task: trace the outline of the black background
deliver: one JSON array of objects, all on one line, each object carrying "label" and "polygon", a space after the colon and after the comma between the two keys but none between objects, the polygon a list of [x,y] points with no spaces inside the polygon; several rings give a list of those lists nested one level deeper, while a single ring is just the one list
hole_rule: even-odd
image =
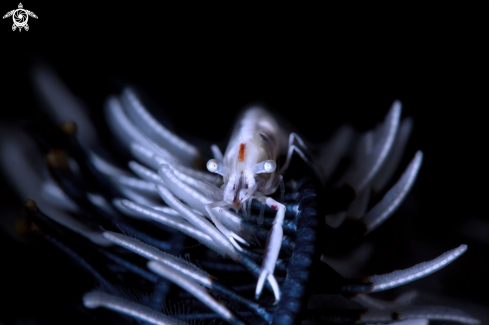
[{"label": "black background", "polygon": [[[488,321],[483,306],[489,306],[489,262],[489,219],[487,207],[488,80],[489,1],[472,0],[460,2],[443,1],[333,2],[321,6],[309,4],[184,4],[135,2],[131,3],[86,1],[72,2],[23,2],[24,8],[33,11],[40,19],[29,18],[30,31],[11,32],[11,18],[0,21],[1,88],[0,116],[4,125],[34,116],[39,110],[29,77],[30,65],[39,60],[51,65],[74,93],[94,109],[102,109],[105,97],[127,83],[145,90],[170,117],[176,130],[214,141],[224,141],[238,111],[251,102],[261,101],[286,118],[308,140],[319,143],[326,140],[336,126],[349,122],[359,130],[367,130],[382,120],[393,100],[400,99],[403,104],[403,116],[414,117],[413,134],[406,152],[404,167],[417,149],[424,150],[425,160],[413,192],[401,211],[385,224],[386,230],[372,240],[385,252],[376,256],[370,270],[378,273],[412,265],[435,256],[462,243],[469,244],[468,252],[452,265],[437,274],[417,282],[415,287],[455,300],[451,305],[468,304],[460,307]],[[67,295],[89,284],[62,253],[47,252],[2,233],[0,237],[0,285],[7,304],[0,313],[6,320],[48,317],[61,321],[64,306],[50,304],[49,293]],[[1,193],[2,218],[21,213],[21,202],[5,184]],[[479,235],[464,231],[467,220],[480,220]],[[0,7],[2,14],[16,8],[19,3],[3,1]],[[55,309],[61,313],[52,317]]]}]

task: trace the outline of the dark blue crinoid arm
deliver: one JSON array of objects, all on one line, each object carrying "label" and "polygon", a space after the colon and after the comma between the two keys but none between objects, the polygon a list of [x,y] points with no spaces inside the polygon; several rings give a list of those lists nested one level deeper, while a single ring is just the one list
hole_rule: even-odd
[{"label": "dark blue crinoid arm", "polygon": [[310,178],[303,178],[298,183],[297,188],[298,212],[296,218],[296,228],[297,226],[295,246],[289,261],[287,268],[287,275],[282,285],[284,289],[282,293],[281,299],[274,314],[273,325],[288,325],[296,324],[299,317],[304,308],[306,303],[304,299],[311,291],[309,282],[314,264],[319,260],[318,241],[320,225],[318,209],[318,192],[317,183]]}]

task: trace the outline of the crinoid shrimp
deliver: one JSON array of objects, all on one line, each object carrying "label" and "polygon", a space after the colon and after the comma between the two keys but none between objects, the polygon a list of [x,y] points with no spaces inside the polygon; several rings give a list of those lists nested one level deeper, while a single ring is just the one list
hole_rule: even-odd
[{"label": "crinoid shrimp", "polygon": [[[224,154],[217,145],[197,147],[179,137],[153,117],[135,91],[130,88],[108,98],[105,105],[105,120],[91,120],[66,88],[48,68],[38,66],[33,76],[53,124],[37,123],[24,130],[9,130],[16,136],[2,142],[2,166],[21,197],[26,199],[26,221],[36,234],[70,256],[93,277],[95,289],[80,297],[78,303],[92,323],[197,324],[221,322],[235,324],[426,324],[433,320],[478,324],[478,320],[457,309],[416,304],[416,293],[407,292],[395,300],[380,300],[368,294],[394,288],[424,277],[445,267],[466,251],[467,245],[461,245],[417,265],[385,274],[356,278],[343,276],[328,265],[328,253],[345,245],[356,245],[389,218],[400,205],[413,185],[422,162],[422,153],[418,151],[390,189],[385,189],[400,163],[411,129],[411,119],[401,120],[401,102],[395,101],[383,121],[373,130],[361,134],[347,126],[339,129],[326,144],[314,146],[283,127],[271,113],[259,106],[248,107],[239,117]],[[38,161],[33,152],[41,152],[45,158]],[[101,314],[91,310],[101,308],[111,310]],[[171,303],[181,304],[182,308],[172,309]]]}]

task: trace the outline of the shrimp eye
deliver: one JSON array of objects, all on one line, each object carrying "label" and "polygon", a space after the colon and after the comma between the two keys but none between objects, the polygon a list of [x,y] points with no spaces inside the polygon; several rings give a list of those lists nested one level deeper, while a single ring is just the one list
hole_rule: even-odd
[{"label": "shrimp eye", "polygon": [[264,169],[267,173],[271,173],[272,172],[276,169],[276,165],[275,161],[271,160],[267,161],[265,161],[264,165]]},{"label": "shrimp eye", "polygon": [[207,162],[207,168],[210,172],[215,173],[217,173],[223,176],[227,175],[229,173],[229,169],[223,166],[222,163],[221,163],[215,159],[212,159]]},{"label": "shrimp eye", "polygon": [[207,162],[207,169],[211,172],[216,173],[220,165],[218,161],[214,159],[212,159]]},{"label": "shrimp eye", "polygon": [[271,173],[276,170],[276,165],[275,161],[271,160],[266,160],[264,161],[259,163],[252,166],[252,169],[255,174],[266,173]]}]

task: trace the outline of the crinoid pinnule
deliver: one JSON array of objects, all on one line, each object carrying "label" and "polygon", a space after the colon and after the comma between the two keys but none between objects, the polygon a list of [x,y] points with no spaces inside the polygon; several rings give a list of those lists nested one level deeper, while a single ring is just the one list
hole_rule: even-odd
[{"label": "crinoid pinnule", "polygon": [[[343,276],[327,264],[333,254],[345,246],[358,246],[368,234],[382,230],[381,226],[400,205],[412,187],[422,163],[423,155],[419,150],[393,185],[387,188],[401,161],[412,127],[411,119],[401,119],[401,102],[395,101],[382,123],[370,131],[361,133],[348,126],[339,129],[327,144],[315,147],[294,134],[289,139],[284,155],[285,167],[277,179],[254,177],[257,189],[271,189],[265,201],[260,194],[246,205],[221,205],[206,209],[207,205],[223,199],[227,172],[221,164],[224,156],[218,146],[198,147],[180,138],[155,119],[134,90],[126,87],[121,94],[110,96],[105,105],[105,121],[92,121],[55,75],[45,67],[38,67],[34,72],[36,86],[45,97],[47,112],[54,123],[32,124],[1,144],[2,167],[22,198],[26,198],[27,222],[37,235],[73,258],[95,281],[94,289],[79,299],[78,305],[95,321],[122,324],[134,321],[153,324],[208,324],[218,320],[233,324],[270,324],[281,325],[326,323],[331,324],[426,324],[431,321],[450,321],[465,324],[479,324],[478,320],[457,309],[417,304],[415,294],[408,292],[393,301],[381,300],[368,295],[403,285],[438,271],[466,252],[467,245],[461,245],[413,266],[379,275],[355,278]],[[278,238],[279,252],[272,269],[267,272],[262,297],[254,299],[257,280],[263,272],[262,260],[267,260],[269,235],[273,231],[283,232]],[[217,175],[195,167],[205,165],[205,158],[215,158]],[[274,172],[276,166],[265,164],[249,166],[256,173]],[[185,303],[185,311],[167,313],[169,301]],[[242,177],[234,183],[244,193],[252,186],[249,179]],[[259,139],[273,146],[275,139],[265,132]],[[283,209],[280,222],[275,218],[280,207],[272,202],[279,202]],[[114,311],[100,314],[97,310],[101,307]],[[36,161],[35,151],[41,152],[44,158]],[[239,155],[244,155],[244,146],[238,146]]]}]

